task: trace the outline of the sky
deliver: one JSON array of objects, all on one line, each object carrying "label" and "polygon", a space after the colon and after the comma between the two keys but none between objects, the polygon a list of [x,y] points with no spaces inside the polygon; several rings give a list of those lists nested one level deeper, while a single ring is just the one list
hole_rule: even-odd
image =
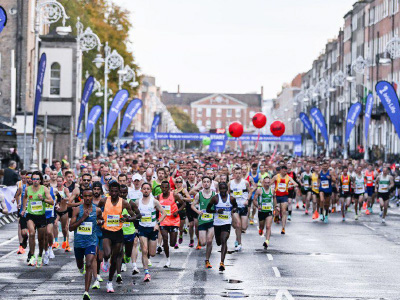
[{"label": "sky", "polygon": [[281,89],[283,83],[290,82],[298,74],[309,70],[329,39],[336,37],[344,22],[343,17],[352,7],[354,0],[172,0],[113,0],[131,12],[131,19],[134,29],[130,32],[131,48],[142,73],[156,77],[156,83],[163,91],[176,92],[179,83],[181,92],[226,93],[244,93],[259,92],[264,85],[264,99],[274,98]]}]

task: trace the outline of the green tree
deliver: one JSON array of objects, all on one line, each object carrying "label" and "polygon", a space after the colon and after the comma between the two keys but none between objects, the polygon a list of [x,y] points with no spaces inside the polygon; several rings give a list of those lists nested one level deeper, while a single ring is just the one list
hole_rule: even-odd
[{"label": "green tree", "polygon": [[173,119],[177,127],[177,128],[183,132],[198,133],[199,131],[198,127],[194,124],[190,118],[190,116],[181,109],[179,107],[173,106],[172,107],[168,107],[168,111],[170,112]]}]

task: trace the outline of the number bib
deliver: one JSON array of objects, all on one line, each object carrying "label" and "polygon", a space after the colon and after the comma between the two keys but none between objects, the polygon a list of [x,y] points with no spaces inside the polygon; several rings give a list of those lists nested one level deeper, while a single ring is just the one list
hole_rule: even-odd
[{"label": "number bib", "polygon": [[31,207],[31,211],[34,212],[41,212],[43,209],[43,202],[41,201],[34,201],[30,203]]},{"label": "number bib", "polygon": [[262,210],[272,210],[272,204],[270,203],[263,203],[262,206]]},{"label": "number bib", "polygon": [[242,191],[234,191],[233,194],[235,197],[241,196],[243,193]]},{"label": "number bib", "polygon": [[278,183],[278,191],[283,192],[287,191],[286,190],[286,183]]},{"label": "number bib", "polygon": [[124,228],[130,227],[131,226],[131,222],[124,222],[123,225]]},{"label": "number bib", "polygon": [[141,222],[146,223],[150,223],[152,222],[152,218],[150,214],[143,214],[141,220]]},{"label": "number bib", "polygon": [[349,190],[349,185],[343,185],[342,188],[343,193],[344,192],[348,192]]},{"label": "number bib", "polygon": [[356,193],[360,193],[364,191],[364,185],[362,184],[357,184],[356,187]]},{"label": "number bib", "polygon": [[308,182],[304,182],[303,184],[304,188],[309,188],[309,183]]},{"label": "number bib", "polygon": [[379,186],[380,193],[381,192],[387,192],[388,190],[388,185],[386,184],[382,184],[382,182]]},{"label": "number bib", "polygon": [[120,222],[120,216],[118,215],[107,215],[107,219],[106,224],[107,222],[107,227],[118,227]]},{"label": "number bib", "polygon": [[84,222],[78,227],[77,232],[78,234],[83,235],[92,235],[92,222]]},{"label": "number bib", "polygon": [[46,207],[46,211],[50,212],[53,211],[54,206],[50,204],[46,203],[45,205]]},{"label": "number bib", "polygon": [[209,221],[213,219],[213,218],[212,214],[210,214],[206,213],[206,210],[202,210],[203,214],[202,213],[201,219],[204,221]]},{"label": "number bib", "polygon": [[169,205],[162,205],[162,208],[163,206],[165,213],[166,211],[167,216],[170,216],[171,214],[171,206]]},{"label": "number bib", "polygon": [[328,189],[329,187],[329,181],[328,180],[325,180],[321,181],[321,187],[324,189]]},{"label": "number bib", "polygon": [[228,220],[229,218],[229,216],[225,214],[218,214],[218,219],[224,220]]}]

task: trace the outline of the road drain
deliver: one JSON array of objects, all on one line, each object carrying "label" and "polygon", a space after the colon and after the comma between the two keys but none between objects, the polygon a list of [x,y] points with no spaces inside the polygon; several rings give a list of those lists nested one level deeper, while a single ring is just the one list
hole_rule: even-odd
[{"label": "road drain", "polygon": [[226,279],[228,280],[223,280],[229,283],[235,283],[233,284],[241,283],[244,281],[233,279]]},{"label": "road drain", "polygon": [[248,295],[247,295],[241,292],[226,292],[222,294],[221,297],[228,298],[246,298],[250,296]]}]

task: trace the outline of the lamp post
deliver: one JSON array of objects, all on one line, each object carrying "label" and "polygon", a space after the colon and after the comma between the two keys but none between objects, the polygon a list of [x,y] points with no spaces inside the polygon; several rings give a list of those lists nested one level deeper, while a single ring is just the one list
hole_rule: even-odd
[{"label": "lamp post", "polygon": [[[62,35],[67,35],[72,31],[70,26],[65,26],[66,19],[70,17],[66,14],[65,9],[57,0],[47,0],[41,2],[37,4],[36,8],[35,23],[35,45],[34,60],[35,64],[34,73],[35,85],[37,81],[38,69],[38,62],[39,52],[40,30],[41,26],[53,24],[57,22],[62,18],[62,26],[57,27],[56,30],[57,34]],[[36,147],[36,132],[37,131],[33,132],[32,155],[32,162],[30,168],[32,170],[38,170]],[[35,95],[34,100],[36,97],[36,88],[35,91]]]},{"label": "lamp post", "polygon": [[108,95],[108,75],[111,71],[121,67],[124,63],[122,56],[115,50],[111,51],[111,49],[108,45],[107,41],[104,48],[105,56],[104,60],[99,53],[93,61],[98,69],[101,67],[103,63],[105,64],[104,71],[104,125],[103,123],[104,128],[103,135],[104,133],[103,140],[104,147],[103,150],[104,154],[107,155],[108,151],[107,146],[106,130],[107,122],[107,109],[108,103],[107,105]]}]

